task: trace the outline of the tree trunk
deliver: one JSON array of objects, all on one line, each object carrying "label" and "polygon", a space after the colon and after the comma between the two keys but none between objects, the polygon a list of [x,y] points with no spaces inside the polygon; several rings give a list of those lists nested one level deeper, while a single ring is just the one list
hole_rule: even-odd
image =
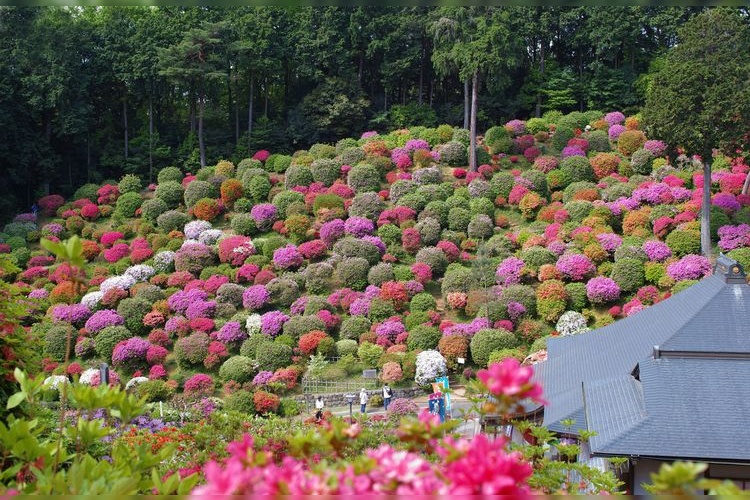
[{"label": "tree trunk", "polygon": [[421,105],[423,104],[423,95],[424,73],[424,45],[423,43],[422,51],[420,57],[420,66],[419,79],[418,100],[418,104]]},{"label": "tree trunk", "polygon": [[91,182],[91,156],[90,137],[90,133],[91,132],[87,131],[86,143],[87,149],[87,172],[86,181],[87,183]]},{"label": "tree trunk", "polygon": [[[545,70],[545,44],[546,42],[544,38],[542,38],[540,46],[540,63],[539,67],[540,73],[543,78]],[[537,92],[537,101],[535,111],[535,117],[541,117],[542,97],[541,92]]]},{"label": "tree trunk", "polygon": [[711,168],[710,163],[704,163],[703,172],[704,178],[703,197],[701,215],[701,251],[705,258],[710,258],[711,249],[710,228],[710,216],[711,196],[710,192],[711,188]]},{"label": "tree trunk", "polygon": [[358,70],[358,82],[361,85],[363,75],[364,55],[363,51],[360,51],[359,61]]},{"label": "tree trunk", "polygon": [[149,153],[149,184],[153,183],[153,97],[151,92],[149,95]]},{"label": "tree trunk", "polygon": [[264,115],[267,119],[268,118],[268,114],[269,94],[269,88],[268,79],[267,76],[264,80],[264,96],[265,100],[264,105]]},{"label": "tree trunk", "polygon": [[744,182],[741,194],[746,195],[747,195],[749,190],[750,190],[750,175],[749,173],[746,177],[745,182]]},{"label": "tree trunk", "polygon": [[471,112],[470,129],[470,139],[469,162],[470,170],[473,172],[477,170],[476,153],[476,120],[477,116],[478,92],[478,71],[475,71],[472,80]]},{"label": "tree trunk", "polygon": [[468,130],[469,126],[470,111],[469,84],[469,79],[464,80],[464,119],[463,128]]},{"label": "tree trunk", "polygon": [[199,97],[198,110],[198,134],[200,157],[200,163],[201,167],[205,167],[206,163],[205,148],[203,132],[203,122],[205,103],[205,96],[202,92]]},{"label": "tree trunk", "polygon": [[250,139],[252,131],[253,117],[254,91],[254,77],[251,71],[250,78],[249,96],[248,107],[248,152],[250,148]]},{"label": "tree trunk", "polygon": [[129,150],[128,145],[129,147],[128,127],[127,106],[127,95],[125,95],[123,99],[123,116],[124,138],[124,157],[127,162],[129,155]]}]

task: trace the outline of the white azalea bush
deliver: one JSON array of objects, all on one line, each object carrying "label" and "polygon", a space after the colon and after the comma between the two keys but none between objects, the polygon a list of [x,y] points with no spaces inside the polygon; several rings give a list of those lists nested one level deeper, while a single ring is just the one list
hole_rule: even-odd
[{"label": "white azalea bush", "polygon": [[568,336],[578,334],[590,330],[587,326],[587,320],[581,313],[574,311],[567,311],[561,315],[561,316],[556,324],[556,331],[562,336]]},{"label": "white azalea bush", "polygon": [[445,358],[436,350],[426,350],[418,354],[416,361],[415,383],[419,385],[425,385],[433,382],[435,378],[447,374],[447,367]]}]

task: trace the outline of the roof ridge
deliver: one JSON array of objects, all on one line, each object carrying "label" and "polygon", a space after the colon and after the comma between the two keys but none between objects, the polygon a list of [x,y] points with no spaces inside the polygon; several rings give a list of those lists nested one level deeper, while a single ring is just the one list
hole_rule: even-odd
[{"label": "roof ridge", "polygon": [[[696,310],[696,313],[691,316],[687,316],[685,320],[679,324],[683,325],[689,323],[691,319],[697,316],[708,307],[712,304],[714,298],[723,290],[724,286],[717,288],[713,293],[709,295],[707,294],[701,297],[705,297],[705,300],[700,309]],[[681,330],[675,330],[672,335],[671,335],[662,342],[662,344],[666,344],[672,340],[673,338],[677,337],[681,334]],[[710,279],[715,277],[723,282],[723,280],[719,274],[714,274],[709,277],[703,279]]]}]

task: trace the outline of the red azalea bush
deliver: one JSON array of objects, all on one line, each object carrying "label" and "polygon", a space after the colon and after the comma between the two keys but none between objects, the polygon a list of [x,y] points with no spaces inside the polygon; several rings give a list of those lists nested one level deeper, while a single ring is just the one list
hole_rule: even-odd
[{"label": "red azalea bush", "polygon": [[317,348],[319,343],[325,338],[329,337],[325,332],[318,330],[314,330],[301,336],[299,340],[298,345],[300,352],[306,355],[313,354]]},{"label": "red azalea bush", "polygon": [[215,386],[213,379],[210,375],[197,373],[184,382],[184,392],[189,395],[210,395],[214,392]]},{"label": "red azalea bush", "polygon": [[256,411],[260,414],[267,414],[278,410],[280,402],[279,396],[265,391],[256,391],[253,396],[253,400]]},{"label": "red azalea bush", "polygon": [[50,217],[54,216],[57,211],[65,202],[63,196],[56,194],[52,194],[40,198],[37,202],[42,212],[45,216]]}]

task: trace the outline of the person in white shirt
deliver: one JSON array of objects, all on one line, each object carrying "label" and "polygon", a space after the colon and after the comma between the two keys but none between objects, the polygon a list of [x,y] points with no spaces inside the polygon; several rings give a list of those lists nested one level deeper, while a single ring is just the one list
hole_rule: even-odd
[{"label": "person in white shirt", "polygon": [[392,396],[392,390],[387,383],[382,387],[384,406],[384,407],[387,412]]},{"label": "person in white shirt", "polygon": [[366,407],[368,400],[368,396],[365,388],[362,388],[359,395],[360,397],[360,410],[363,415],[366,411]]},{"label": "person in white shirt", "polygon": [[315,419],[319,422],[322,418],[323,414],[324,402],[322,398],[322,396],[318,396],[315,402],[315,406],[316,410]]}]

